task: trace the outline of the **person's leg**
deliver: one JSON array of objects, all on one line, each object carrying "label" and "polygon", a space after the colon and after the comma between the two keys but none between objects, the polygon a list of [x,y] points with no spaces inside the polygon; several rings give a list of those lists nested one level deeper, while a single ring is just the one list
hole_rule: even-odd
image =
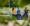
[{"label": "person's leg", "polygon": [[19,21],[19,14],[17,14],[17,18]]},{"label": "person's leg", "polygon": [[22,20],[22,18],[20,14],[18,14],[17,18],[18,16],[18,20]]}]

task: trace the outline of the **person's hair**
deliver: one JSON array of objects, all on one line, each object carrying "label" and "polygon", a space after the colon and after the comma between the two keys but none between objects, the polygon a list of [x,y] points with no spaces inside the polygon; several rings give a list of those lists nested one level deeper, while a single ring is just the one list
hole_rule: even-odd
[{"label": "person's hair", "polygon": [[12,8],[12,12],[14,9],[15,8]]},{"label": "person's hair", "polygon": [[24,8],[27,9],[27,7]]}]

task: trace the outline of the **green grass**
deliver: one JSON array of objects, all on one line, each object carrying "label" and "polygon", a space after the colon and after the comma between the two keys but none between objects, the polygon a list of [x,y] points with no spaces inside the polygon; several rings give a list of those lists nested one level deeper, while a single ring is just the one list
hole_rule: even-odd
[{"label": "green grass", "polygon": [[[11,18],[8,16],[9,17],[1,16],[0,19],[0,23],[8,24],[8,22],[5,22],[5,20],[12,21],[14,20],[16,25],[17,23],[19,26],[23,26],[25,23],[26,19],[24,19],[24,23],[23,21],[22,25],[15,21],[18,19],[14,16]],[[29,21],[30,23],[30,20]]]},{"label": "green grass", "polygon": [[7,15],[7,13],[0,13],[0,15]]}]

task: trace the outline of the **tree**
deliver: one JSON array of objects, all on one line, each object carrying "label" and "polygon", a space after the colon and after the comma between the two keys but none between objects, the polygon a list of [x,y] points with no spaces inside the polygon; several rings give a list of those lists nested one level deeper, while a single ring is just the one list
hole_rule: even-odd
[{"label": "tree", "polygon": [[10,7],[16,7],[14,6],[19,7],[23,7],[29,4],[30,4],[30,0],[10,0]]},{"label": "tree", "polygon": [[8,0],[0,0],[0,7],[4,7],[8,2]]},{"label": "tree", "polygon": [[19,0],[10,0],[10,7],[16,7],[14,6],[19,7],[19,2],[18,4]]},{"label": "tree", "polygon": [[30,0],[22,0],[20,4],[21,7],[23,7],[29,4],[30,4]]}]

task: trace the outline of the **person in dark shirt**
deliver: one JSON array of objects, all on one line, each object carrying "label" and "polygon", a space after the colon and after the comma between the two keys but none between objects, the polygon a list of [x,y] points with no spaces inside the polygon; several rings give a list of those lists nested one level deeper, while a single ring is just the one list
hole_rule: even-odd
[{"label": "person in dark shirt", "polygon": [[26,15],[27,13],[28,15],[28,9],[26,7],[24,11]]},{"label": "person in dark shirt", "polygon": [[26,7],[24,11],[25,13],[24,14],[24,18],[28,18],[28,9]]}]

